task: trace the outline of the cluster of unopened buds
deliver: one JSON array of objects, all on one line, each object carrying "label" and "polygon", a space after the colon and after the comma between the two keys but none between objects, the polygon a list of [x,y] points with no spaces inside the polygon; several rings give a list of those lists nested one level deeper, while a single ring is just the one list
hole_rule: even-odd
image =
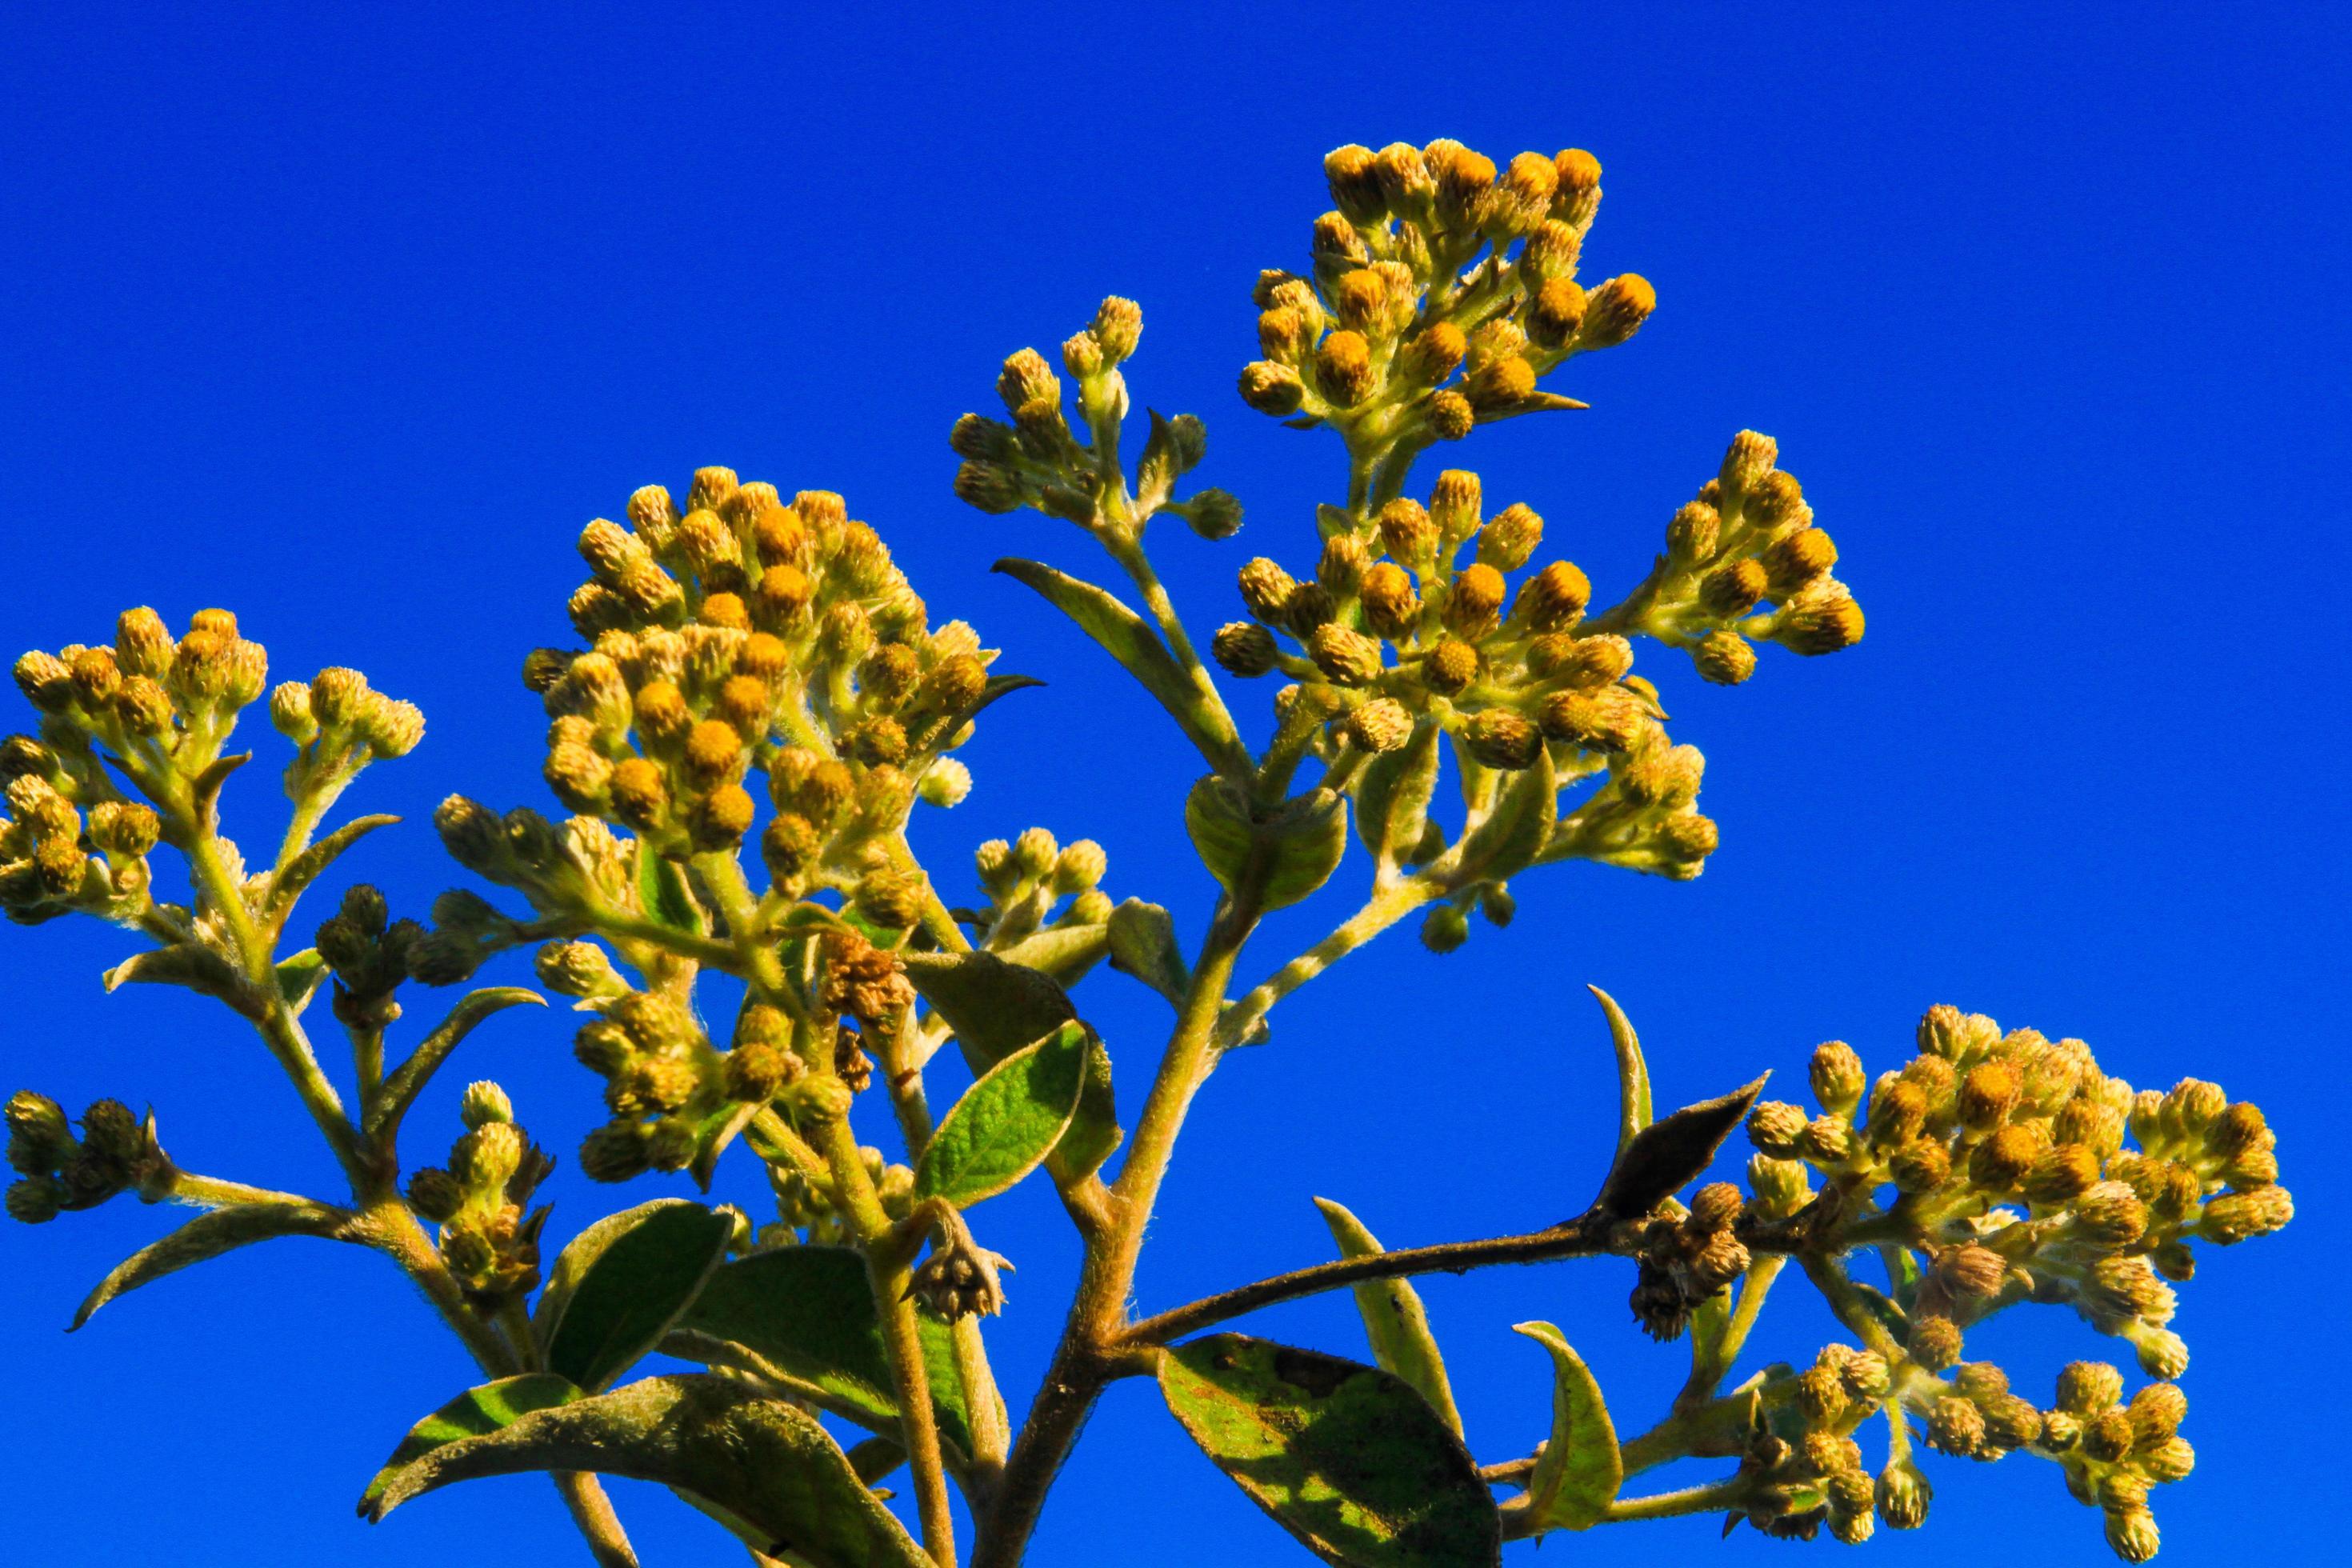
[{"label": "cluster of unopened buds", "polygon": [[[2188,1345],[2171,1328],[2178,1284],[2195,1273],[2194,1242],[2227,1246],[2282,1228],[2294,1213],[2262,1112],[2207,1082],[2188,1079],[2168,1091],[2139,1090],[2103,1073],[2088,1047],[1939,1005],[1923,1018],[1913,1059],[1871,1083],[1857,1054],[1841,1041],[1819,1047],[1810,1070],[1818,1115],[1779,1100],[1759,1104],[1750,1114],[1752,1215],[1799,1226],[1795,1250],[1826,1261],[1867,1246],[1894,1261],[1886,1292],[1835,1276],[1881,1336],[1880,1353],[1839,1351],[1840,1367],[1804,1373],[1790,1388],[1811,1431],[1884,1409],[1898,1434],[1914,1422],[1930,1448],[1982,1460],[2023,1449],[2060,1462],[2074,1495],[2106,1510],[2109,1542],[2130,1562],[2152,1556],[2158,1543],[2147,1489],[2187,1475],[2194,1456],[2177,1434],[2186,1401],[2173,1383],[2188,1366]],[[2153,1383],[2122,1403],[2122,1374],[2099,1363],[2069,1366],[2049,1410],[2015,1394],[2000,1366],[1962,1360],[1965,1331],[1993,1313],[2021,1302],[2069,1305],[2099,1331],[2125,1339]],[[1895,1464],[1877,1481],[1878,1513],[1906,1528],[1924,1518],[1927,1489],[1898,1441]],[[1674,1293],[1646,1256],[1635,1309],[1647,1321],[1687,1305],[1744,1258],[1723,1257],[1707,1276]],[[1737,1203],[1735,1190],[1708,1187],[1671,1236],[1686,1255],[1702,1210]],[[1832,1530],[1868,1529],[1832,1490],[1821,1499]],[[1867,1403],[1846,1373],[1865,1354],[1874,1367]],[[1804,1529],[1807,1510],[1793,1505],[1776,1517],[1781,1528]]]},{"label": "cluster of unopened buds", "polygon": [[860,852],[898,827],[916,796],[952,805],[969,790],[969,773],[942,753],[961,742],[987,690],[990,653],[961,621],[936,628],[880,539],[831,492],[803,491],[788,502],[770,484],[739,484],[731,470],[703,468],[690,486],[683,509],[659,486],[638,490],[626,508],[633,529],[603,519],[587,525],[579,545],[594,575],[572,598],[572,618],[588,650],[540,649],[526,662],[525,680],[542,695],[551,719],[546,778],[567,807],[621,824],[670,856],[733,847],[750,829],[755,810],[745,775],[763,769],[777,810],[761,847],[779,882],[795,892],[862,870]]},{"label": "cluster of unopened buds", "polygon": [[440,1254],[477,1310],[488,1317],[506,1302],[523,1299],[541,1281],[539,1237],[551,1209],[529,1209],[532,1194],[555,1163],[514,1121],[509,1099],[496,1082],[478,1081],[465,1090],[458,1113],[467,1130],[453,1144],[445,1167],[423,1167],[411,1176],[407,1189],[410,1204],[420,1217],[438,1225]]},{"label": "cluster of unopened buds", "polygon": [[92,1208],[127,1190],[152,1200],[168,1190],[173,1171],[156,1142],[152,1117],[143,1121],[121,1101],[102,1099],[84,1110],[79,1139],[63,1110],[47,1096],[21,1089],[9,1100],[5,1111],[9,1166],[17,1174],[5,1197],[9,1216],[26,1224],[45,1223],[62,1212]]}]

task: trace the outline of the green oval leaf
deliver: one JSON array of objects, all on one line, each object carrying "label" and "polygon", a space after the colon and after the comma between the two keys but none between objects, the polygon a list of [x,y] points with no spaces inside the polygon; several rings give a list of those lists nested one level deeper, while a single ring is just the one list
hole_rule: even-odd
[{"label": "green oval leaf", "polygon": [[[785,1247],[728,1262],[714,1272],[663,1347],[687,1359],[717,1363],[800,1385],[811,1401],[886,1434],[898,1426],[895,1384],[866,1263],[860,1254],[845,1247]],[[961,1381],[955,1373],[950,1329],[927,1314],[917,1315],[937,1420],[945,1439],[967,1455],[971,1451],[971,1424]]]},{"label": "green oval leaf", "polygon": [[1248,805],[1241,791],[1223,778],[1211,774],[1197,781],[1188,794],[1185,805],[1185,828],[1205,868],[1228,892],[1239,884],[1246,868],[1254,840]]},{"label": "green oval leaf", "polygon": [[1424,721],[1403,747],[1375,756],[1367,765],[1355,789],[1357,834],[1384,875],[1412,858],[1427,828],[1427,809],[1439,777],[1439,726]]},{"label": "green oval leaf", "polygon": [[280,1237],[305,1236],[355,1241],[348,1229],[356,1217],[347,1211],[317,1203],[290,1201],[240,1203],[201,1214],[118,1265],[82,1301],[68,1331],[79,1330],[97,1310],[120,1296],[178,1270],[254,1243]]},{"label": "green oval leaf", "polygon": [[[1361,1281],[1352,1288],[1375,1361],[1381,1368],[1399,1376],[1421,1394],[1458,1436],[1464,1430],[1454,1401],[1446,1371],[1418,1293],[1408,1280],[1401,1278]],[[1320,1197],[1315,1198],[1343,1258],[1376,1255],[1384,1250],[1374,1236],[1345,1206]]]},{"label": "green oval leaf", "polygon": [[708,934],[708,923],[687,882],[683,867],[655,851],[653,847],[641,838],[636,841],[635,887],[641,910],[647,919],[678,932],[699,936]]},{"label": "green oval leaf", "polygon": [[974,1074],[985,1073],[1015,1051],[1036,1042],[1076,1016],[1076,1009],[1060,983],[1040,970],[987,952],[905,952],[899,958],[910,983],[953,1031]]},{"label": "green oval leaf", "polygon": [[951,1110],[925,1147],[916,1171],[916,1195],[940,1198],[961,1209],[1009,1189],[1043,1162],[1072,1122],[1084,1084],[1092,1033],[1081,1024],[1069,1023],[1032,1046],[1010,1055],[974,1083]]},{"label": "green oval leaf", "polygon": [[1506,880],[1526,868],[1541,852],[1557,822],[1559,784],[1548,749],[1541,749],[1531,766],[1509,774],[1500,788],[1492,809],[1461,842],[1455,872],[1448,879],[1456,887],[1481,880]]},{"label": "green oval leaf", "polygon": [[1286,802],[1279,810],[1263,819],[1255,816],[1241,791],[1222,777],[1211,776],[1199,780],[1188,795],[1185,811],[1186,828],[1205,867],[1230,893],[1256,865],[1261,909],[1270,911],[1300,901],[1320,888],[1334,871],[1344,853],[1348,833],[1346,798],[1328,789],[1318,789]]},{"label": "green oval leaf", "polygon": [[735,1226],[732,1214],[680,1199],[663,1199],[607,1217],[582,1234],[557,1258],[534,1324],[549,1368],[593,1393],[600,1391],[656,1346],[693,1300],[720,1262]]},{"label": "green oval leaf", "polygon": [[582,1397],[582,1391],[567,1379],[552,1373],[538,1373],[501,1379],[469,1390],[414,1426],[370,1484],[360,1504],[363,1513],[379,1496],[389,1479],[396,1471],[444,1445],[499,1431],[529,1413],[562,1405]]},{"label": "green oval leaf", "polygon": [[1554,1325],[1538,1321],[1515,1325],[1515,1331],[1544,1345],[1554,1363],[1554,1417],[1549,1437],[1536,1461],[1526,1499],[1531,1534],[1556,1529],[1584,1530],[1601,1520],[1616,1497],[1623,1480],[1622,1461],[1613,1426],[1596,1379]]},{"label": "green oval leaf", "polygon": [[1374,1368],[1238,1334],[1220,1334],[1173,1347],[1160,1356],[1158,1378],[1169,1408],[1205,1453],[1275,1520],[1325,1561],[1352,1568],[1493,1568],[1500,1563],[1500,1517],[1470,1455],[1425,1400],[1401,1378]]},{"label": "green oval leaf", "polygon": [[373,1521],[420,1494],[459,1480],[538,1470],[588,1471],[665,1484],[688,1494],[753,1548],[773,1557],[790,1554],[817,1568],[930,1568],[929,1563],[814,1418],[790,1405],[725,1379],[696,1375],[649,1379],[610,1393],[529,1412],[496,1431],[444,1443],[383,1474],[361,1510]]},{"label": "green oval leaf", "polygon": [[1108,923],[1110,966],[1139,980],[1179,1008],[1192,978],[1178,940],[1172,917],[1165,908],[1130,897],[1114,909]]}]

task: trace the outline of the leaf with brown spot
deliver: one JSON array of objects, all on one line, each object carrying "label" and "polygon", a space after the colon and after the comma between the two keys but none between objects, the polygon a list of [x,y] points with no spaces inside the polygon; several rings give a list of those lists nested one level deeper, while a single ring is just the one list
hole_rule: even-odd
[{"label": "leaf with brown spot", "polygon": [[1349,1568],[1496,1568],[1500,1560],[1500,1515],[1463,1443],[1417,1391],[1387,1371],[1230,1332],[1192,1341],[1162,1352],[1158,1379],[1171,1411],[1208,1456],[1270,1516],[1325,1561]]}]

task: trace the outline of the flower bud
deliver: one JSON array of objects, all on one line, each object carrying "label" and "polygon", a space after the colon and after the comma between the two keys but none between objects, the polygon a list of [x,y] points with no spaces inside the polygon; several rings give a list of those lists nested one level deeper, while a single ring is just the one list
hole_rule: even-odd
[{"label": "flower bud", "polygon": [[1444,954],[1455,951],[1466,941],[1469,933],[1468,917],[1461,909],[1450,903],[1434,906],[1424,918],[1420,933],[1421,942],[1432,953]]},{"label": "flower bud", "polygon": [[1730,561],[1708,573],[1699,583],[1698,602],[1708,614],[1723,620],[1745,615],[1759,602],[1769,584],[1763,566],[1752,559],[1743,558]]},{"label": "flower bud", "polygon": [[468,1086],[461,1100],[459,1113],[461,1121],[470,1130],[477,1130],[491,1122],[512,1122],[513,1115],[511,1102],[500,1085],[488,1080],[478,1080]]},{"label": "flower bud", "polygon": [[1431,690],[1443,695],[1455,695],[1469,686],[1477,675],[1480,664],[1479,655],[1473,646],[1454,638],[1447,638],[1441,641],[1423,658],[1420,671],[1423,684]]},{"label": "flower bud", "polygon": [[[1377,378],[1368,342],[1361,333],[1343,329],[1328,334],[1314,354],[1312,362],[1317,386],[1326,399],[1341,408],[1353,407],[1370,395]],[[1250,396],[1245,380],[1244,397]]]},{"label": "flower bud", "polygon": [[464,1187],[447,1172],[435,1166],[418,1169],[410,1178],[407,1192],[408,1205],[422,1218],[436,1224],[447,1223],[458,1211],[465,1202]]},{"label": "flower bud", "polygon": [[1929,1372],[1941,1372],[1958,1362],[1962,1348],[1962,1334],[1957,1323],[1950,1317],[1929,1314],[1916,1317],[1911,1323],[1906,1348],[1911,1359]]},{"label": "flower bud", "polygon": [[1866,1081],[1864,1068],[1856,1052],[1843,1041],[1827,1041],[1816,1047],[1808,1069],[1813,1095],[1824,1110],[1839,1115],[1850,1114],[1859,1101]]},{"label": "flower bud", "polygon": [[1398,702],[1382,697],[1360,705],[1349,715],[1344,730],[1349,740],[1363,751],[1377,753],[1401,749],[1411,737],[1415,723],[1411,714]]},{"label": "flower bud", "polygon": [[1381,643],[1333,623],[1316,626],[1309,640],[1309,651],[1318,669],[1334,683],[1344,686],[1361,686],[1378,679],[1383,668]]},{"label": "flower bud", "polygon": [[1532,765],[1543,748],[1543,732],[1522,715],[1509,709],[1489,709],[1474,715],[1464,728],[1461,737],[1465,750],[1472,758],[1486,766],[1513,772]]},{"label": "flower bud", "polygon": [[1794,1154],[1810,1121],[1801,1108],[1793,1104],[1775,1100],[1760,1102],[1752,1109],[1747,1120],[1748,1135],[1754,1146],[1765,1153],[1779,1158],[1787,1158]]},{"label": "flower bud", "polygon": [[2152,1514],[2144,1508],[2109,1511],[2105,1514],[2105,1530],[2106,1542],[2118,1558],[2128,1563],[2143,1563],[2157,1555],[2160,1545],[2159,1531]]},{"label": "flower bud", "polygon": [[1538,632],[1561,629],[1580,616],[1591,598],[1591,584],[1584,573],[1570,562],[1557,561],[1547,565],[1522,587],[1517,610]]},{"label": "flower bud", "polygon": [[1694,665],[1701,678],[1715,684],[1736,685],[1744,682],[1753,672],[1757,661],[1753,648],[1735,632],[1720,629],[1707,634],[1692,650]]},{"label": "flower bud", "polygon": [[1583,350],[1606,349],[1622,343],[1634,335],[1656,307],[1655,289],[1640,275],[1628,273],[1607,280],[1591,293],[1576,342]]}]

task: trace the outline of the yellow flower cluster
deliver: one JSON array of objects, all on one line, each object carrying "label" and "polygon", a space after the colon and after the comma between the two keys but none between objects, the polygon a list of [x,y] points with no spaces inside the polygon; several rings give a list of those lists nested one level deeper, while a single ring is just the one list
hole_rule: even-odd
[{"label": "yellow flower cluster", "polygon": [[660,486],[638,490],[626,509],[634,528],[599,519],[583,530],[579,545],[594,575],[571,600],[572,623],[593,645],[585,651],[540,649],[525,666],[551,718],[545,776],[569,808],[626,825],[667,857],[733,847],[749,829],[755,812],[745,774],[765,768],[778,811],[763,847],[779,880],[803,886],[827,868],[858,868],[858,852],[872,837],[897,831],[917,795],[950,805],[968,788],[968,773],[940,755],[969,734],[968,719],[989,696],[988,652],[963,622],[930,629],[925,608],[871,527],[849,518],[838,495],[805,490],[786,503],[774,487],[710,468],[697,472],[683,508]]},{"label": "yellow flower cluster", "polygon": [[[1426,502],[1399,497],[1360,529],[1336,509],[1324,509],[1326,537],[1314,574],[1301,580],[1265,557],[1240,569],[1239,593],[1253,620],[1225,626],[1212,642],[1212,654],[1227,672],[1247,678],[1279,670],[1303,682],[1277,701],[1279,714],[1320,722],[1314,748],[1328,759],[1403,750],[1423,724],[1445,732],[1470,763],[1507,773],[1531,767],[1545,752],[1562,788],[1608,771],[1604,785],[1563,817],[1538,860],[1580,857],[1678,878],[1695,877],[1717,842],[1716,826],[1695,808],[1705,762],[1696,749],[1669,742],[1655,687],[1632,672],[1634,652],[1627,637],[1587,622],[1591,585],[1575,563],[1559,559],[1522,574],[1542,542],[1543,519],[1522,504],[1486,516],[1478,476],[1450,469],[1439,475]],[[1433,836],[1416,860],[1442,852],[1443,840]]]},{"label": "yellow flower cluster", "polygon": [[[100,757],[115,758],[140,793],[185,816],[211,809],[211,795],[230,765],[221,755],[239,713],[265,690],[268,663],[263,647],[240,636],[235,616],[219,608],[199,611],[176,640],[153,610],[141,606],[121,614],[113,645],[27,652],[13,667],[18,687],[43,718],[38,737],[14,734],[0,742],[0,778],[8,811],[0,819],[0,908],[19,923],[35,923],[76,910],[135,925],[153,909],[146,856],[166,831],[155,806],[124,796]],[[285,683],[271,694],[270,716],[302,749],[287,773],[287,790],[298,802],[330,799],[371,760],[404,755],[421,741],[425,722],[418,709],[373,691],[356,671],[327,670],[312,683]]]},{"label": "yellow flower cluster", "polygon": [[1927,1260],[1910,1308],[1912,1354],[1933,1371],[1958,1360],[1961,1331],[1986,1315],[2021,1300],[2070,1303],[2100,1331],[2126,1339],[2152,1376],[2177,1377],[2187,1363],[2187,1346],[2168,1327],[2177,1303],[2170,1285],[2193,1274],[2192,1238],[2224,1246],[2281,1228],[2294,1213],[2287,1191],[2276,1184],[2275,1137],[2254,1105],[2231,1102],[2218,1086],[2189,1079],[2168,1092],[2142,1091],[2104,1074],[2082,1040],[2051,1041],[2031,1028],[2004,1032],[1990,1018],[1939,1005],[1922,1020],[1915,1059],[1877,1081],[1864,1104],[1862,1067],[1851,1048],[1833,1041],[1816,1051],[1811,1078],[1824,1113],[1812,1119],[1787,1102],[1761,1103],[1750,1116],[1749,1136],[1768,1156],[1801,1159],[1820,1172],[1840,1214],[1861,1215],[1890,1184],[1894,1198],[1873,1224]]},{"label": "yellow flower cluster", "polygon": [[[2147,1488],[2187,1476],[2194,1455],[2177,1433],[2187,1402],[2171,1382],[2187,1368],[2188,1346],[2170,1328],[2177,1284],[2195,1272],[2192,1240],[2226,1246],[2283,1227],[2294,1208],[2278,1178],[2274,1135],[2255,1106],[2231,1102],[2219,1086],[2189,1079],[2168,1091],[2139,1090],[2102,1072],[2087,1046],[1938,1005],[1921,1021],[1914,1059],[1871,1083],[1857,1055],[1841,1041],[1820,1046],[1810,1068],[1818,1116],[1782,1101],[1759,1103],[1748,1126],[1759,1152],[1750,1177],[1771,1214],[1801,1213],[1824,1257],[1873,1246],[1894,1261],[1889,1296],[1846,1284],[1891,1335],[1893,1421],[1916,1420],[1929,1447],[1980,1460],[2023,1449],[2059,1462],[2075,1496],[2105,1510],[2108,1543],[2128,1562],[2144,1561],[2158,1550]],[[2132,1343],[2143,1371],[2158,1380],[2123,1403],[2121,1373],[2101,1363],[2075,1363],[2060,1377],[2055,1406],[2042,1411],[2011,1391],[2007,1374],[1992,1363],[1962,1361],[1964,1331],[1990,1314],[2021,1302],[2071,1305],[2097,1330]],[[1878,1482],[1880,1516],[1904,1528],[1925,1517],[1925,1479],[1890,1469]]]},{"label": "yellow flower cluster", "polygon": [[1425,146],[1340,147],[1324,163],[1336,208],[1314,225],[1311,277],[1269,270],[1256,286],[1262,358],[1242,373],[1241,395],[1264,413],[1339,427],[1363,465],[1467,435],[1475,426],[1539,409],[1580,405],[1537,389],[1540,378],[1577,353],[1614,346],[1632,337],[1656,305],[1651,284],[1634,273],[1613,278],[1588,292],[1576,279],[1581,248],[1601,201],[1599,162],[1583,151],[1518,154],[1499,173],[1491,160],[1449,140]]}]

